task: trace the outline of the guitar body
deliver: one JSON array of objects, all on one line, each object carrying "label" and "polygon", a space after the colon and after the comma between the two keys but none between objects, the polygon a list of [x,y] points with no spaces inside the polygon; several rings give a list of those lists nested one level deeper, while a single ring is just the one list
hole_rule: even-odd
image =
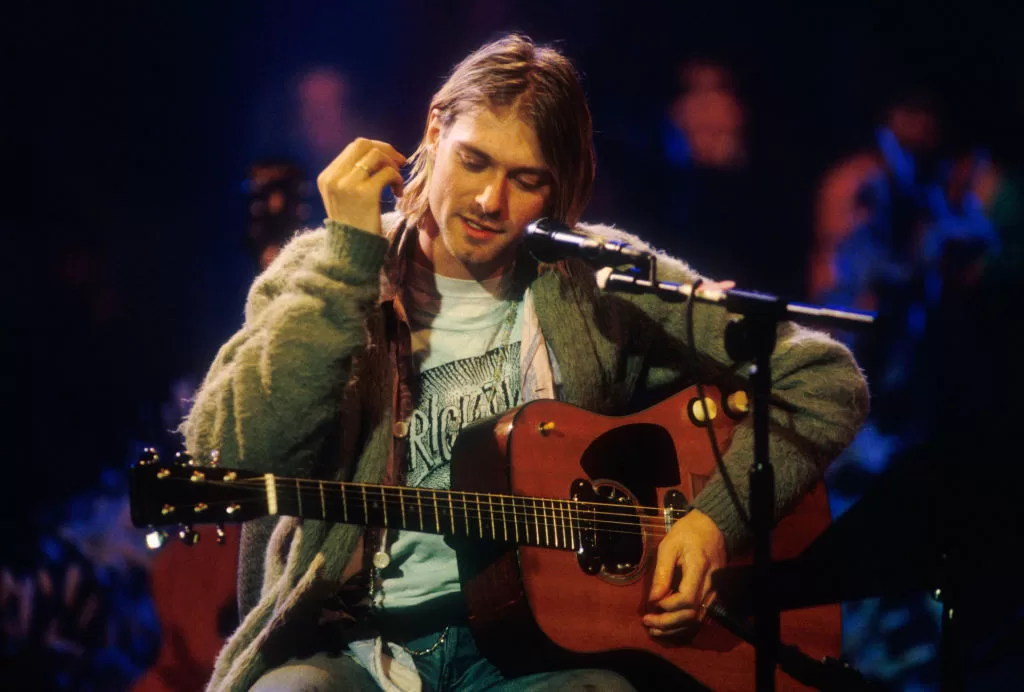
[{"label": "guitar body", "polygon": [[[472,551],[460,550],[459,560],[472,628],[482,651],[498,666],[510,672],[528,672],[535,656],[560,659],[571,665],[608,666],[616,649],[650,653],[677,667],[702,684],[716,690],[754,690],[754,648],[710,620],[689,641],[649,637],[642,624],[660,536],[634,522],[635,541],[624,539],[610,559],[613,568],[591,575],[583,570],[574,551],[508,544],[476,545]],[[715,468],[706,429],[694,423],[689,412],[698,395],[693,387],[639,413],[623,417],[600,416],[557,401],[534,401],[486,424],[464,430],[454,451],[452,484],[455,489],[569,499],[574,481],[583,478],[600,487],[611,502],[661,508],[672,489],[691,500],[711,477]],[[781,613],[781,639],[814,658],[838,657],[842,640],[839,604]],[[830,517],[824,485],[819,484],[773,532],[774,559],[795,557],[830,524]],[[713,424],[724,449],[734,424],[714,388],[704,388],[719,412]],[[777,672],[779,690],[806,689],[785,674]]]},{"label": "guitar body", "polygon": [[[156,661],[133,685],[132,692],[183,692],[202,689],[212,674],[216,657],[223,645],[226,632],[235,626],[237,619],[235,606],[237,562],[240,526],[230,525],[225,528],[225,542],[222,546],[209,538],[191,546],[174,539],[162,547],[151,568],[150,587],[161,628],[161,647]],[[227,622],[223,622],[225,614],[231,615]]]}]

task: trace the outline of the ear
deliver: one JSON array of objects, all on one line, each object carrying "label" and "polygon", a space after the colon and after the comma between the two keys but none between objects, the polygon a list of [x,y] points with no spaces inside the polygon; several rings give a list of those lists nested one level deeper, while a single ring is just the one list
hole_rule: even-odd
[{"label": "ear", "polygon": [[436,149],[438,143],[441,135],[442,124],[439,110],[436,108],[431,111],[428,119],[426,137],[428,145],[431,149]]}]

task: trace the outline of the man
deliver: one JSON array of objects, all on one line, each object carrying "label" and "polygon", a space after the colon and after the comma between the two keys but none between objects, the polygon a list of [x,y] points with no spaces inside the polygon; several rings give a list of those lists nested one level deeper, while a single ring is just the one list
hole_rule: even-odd
[{"label": "man", "polygon": [[[453,429],[532,398],[554,397],[600,413],[624,412],[657,393],[677,389],[693,378],[683,310],[649,297],[612,295],[597,290],[592,271],[574,260],[540,265],[520,246],[527,223],[543,215],[576,225],[589,197],[594,168],[589,110],[577,74],[563,55],[513,35],[480,48],[460,64],[434,98],[408,182],[399,173],[407,158],[386,143],[359,139],[348,145],[317,179],[328,217],[325,228],[296,237],[255,284],[250,294],[244,327],[220,350],[184,428],[190,449],[201,457],[217,449],[221,464],[298,476],[445,487]],[[271,690],[340,687],[403,689],[486,686],[629,689],[622,677],[600,671],[552,672],[510,682],[478,652],[460,616],[458,574],[452,549],[433,536],[284,518],[277,523],[267,544],[260,595],[221,655],[210,688]],[[819,479],[822,467],[850,440],[866,411],[867,395],[863,379],[846,349],[824,336],[784,325],[773,364],[777,397],[790,405],[776,416],[772,443],[781,513]],[[660,545],[648,612],[642,619],[653,637],[695,628],[708,597],[710,574],[749,539],[720,479],[713,479]],[[695,335],[702,371],[714,372],[730,364],[723,345],[725,311],[704,305],[695,308]],[[743,499],[753,443],[749,426],[738,427],[725,460]],[[663,257],[665,278],[692,280],[698,276],[678,262]],[[397,212],[381,216],[379,196],[389,184],[399,198]],[[241,556],[243,573],[260,563],[255,538]],[[438,421],[427,409],[447,405],[451,417]]]}]

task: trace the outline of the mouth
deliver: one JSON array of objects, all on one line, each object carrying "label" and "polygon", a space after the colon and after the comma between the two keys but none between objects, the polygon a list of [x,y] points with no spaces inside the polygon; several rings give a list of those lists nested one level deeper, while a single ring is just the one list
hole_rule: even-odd
[{"label": "mouth", "polygon": [[472,237],[487,238],[501,234],[501,230],[476,221],[464,216],[459,216],[460,220],[462,221],[468,232]]}]

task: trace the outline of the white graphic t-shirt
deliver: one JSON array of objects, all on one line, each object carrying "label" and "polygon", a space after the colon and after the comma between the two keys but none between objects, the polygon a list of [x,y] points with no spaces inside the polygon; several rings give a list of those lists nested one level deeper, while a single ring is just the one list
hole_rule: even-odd
[{"label": "white graphic t-shirt", "polygon": [[[435,489],[450,489],[452,448],[460,430],[478,420],[492,417],[523,403],[520,388],[520,344],[522,336],[523,296],[514,294],[510,275],[482,283],[439,276],[411,262],[407,275],[406,305],[412,331],[413,362],[419,381],[415,410],[409,422],[409,454],[404,485]],[[409,531],[396,531],[392,537],[390,565],[381,572],[382,581],[373,601],[378,608],[390,609],[408,608],[440,596],[461,592],[455,553],[442,536]]]}]

